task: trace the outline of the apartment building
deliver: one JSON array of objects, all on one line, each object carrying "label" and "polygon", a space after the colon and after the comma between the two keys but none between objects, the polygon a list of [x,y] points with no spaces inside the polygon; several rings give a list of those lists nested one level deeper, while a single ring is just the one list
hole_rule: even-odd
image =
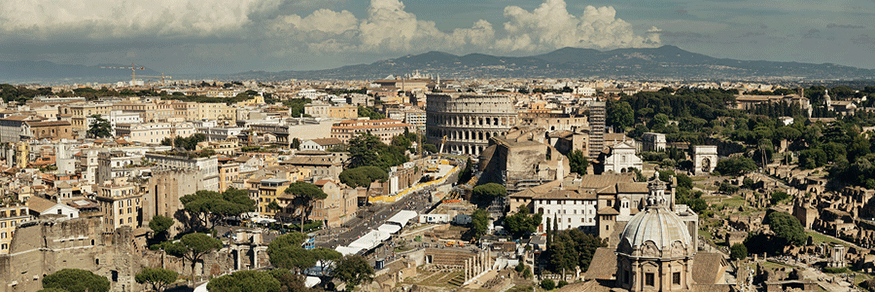
[{"label": "apartment building", "polygon": [[139,227],[140,217],[142,207],[141,202],[143,194],[137,185],[126,183],[125,179],[118,179],[98,186],[94,197],[97,201],[103,215],[105,232],[111,232],[120,227],[124,226],[128,226],[133,229]]},{"label": "apartment building", "polygon": [[335,138],[340,139],[343,143],[347,143],[353,138],[361,134],[368,133],[377,137],[385,144],[391,144],[392,138],[405,132],[405,130],[412,132],[416,131],[414,126],[395,119],[388,119],[372,120],[363,119],[359,120],[348,120],[333,124],[331,131],[331,138]]},{"label": "apartment building", "polygon": [[200,180],[196,183],[199,185],[198,189],[202,190],[219,191],[219,170],[217,157],[190,157],[185,153],[173,154],[145,153],[145,159],[149,162],[154,163],[158,166],[173,169],[190,169],[199,171]]},{"label": "apartment building", "polygon": [[197,103],[197,112],[198,110],[197,118],[201,120],[207,120],[228,121],[232,125],[236,123],[237,111],[236,107],[229,106],[223,103]]},{"label": "apartment building", "polygon": [[[260,213],[261,216],[271,218],[275,216],[279,210],[272,209],[268,207],[271,202],[275,202],[281,194],[284,194],[285,190],[289,187],[290,183],[288,180],[279,178],[267,178],[265,179],[260,179],[257,186],[256,195],[253,199],[256,200],[256,211]],[[280,206],[286,205],[284,204]]]},{"label": "apartment building", "polygon": [[356,119],[358,116],[358,107],[353,105],[346,104],[336,105],[320,103],[312,103],[304,106],[304,113],[313,117],[324,118],[349,119]]},{"label": "apartment building", "polygon": [[166,122],[154,122],[150,123],[141,123],[137,124],[121,123],[116,126],[115,130],[117,136],[127,136],[127,140],[131,142],[137,142],[151,144],[157,144],[166,138],[179,137],[188,137],[195,133],[195,129],[193,124],[188,122],[173,124]]},{"label": "apartment building", "polygon": [[8,254],[10,244],[15,233],[16,227],[30,218],[28,214],[28,207],[22,204],[17,204],[13,205],[7,205],[0,208],[0,254]]},{"label": "apartment building", "polygon": [[108,103],[81,103],[77,104],[73,104],[69,105],[69,113],[71,116],[71,126],[74,131],[83,131],[88,129],[89,125],[87,118],[88,118],[94,115],[99,115],[106,118],[113,109],[113,105]]}]

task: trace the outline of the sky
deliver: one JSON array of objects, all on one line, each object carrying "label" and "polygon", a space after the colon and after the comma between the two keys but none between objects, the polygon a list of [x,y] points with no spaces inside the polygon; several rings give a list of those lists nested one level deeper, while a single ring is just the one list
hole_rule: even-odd
[{"label": "sky", "polygon": [[505,56],[531,56],[566,47],[590,48],[603,50],[674,45],[689,51],[722,58],[838,64],[875,69],[875,0],[794,1],[790,0],[737,0],[585,1],[563,0],[524,1],[512,0],[319,0],[80,0],[74,1],[40,0],[17,1],[3,0],[0,4],[0,61],[44,60],[62,64],[138,64],[166,73],[189,74],[224,74],[254,70],[271,71],[325,69],[435,51],[457,54],[480,53]]}]

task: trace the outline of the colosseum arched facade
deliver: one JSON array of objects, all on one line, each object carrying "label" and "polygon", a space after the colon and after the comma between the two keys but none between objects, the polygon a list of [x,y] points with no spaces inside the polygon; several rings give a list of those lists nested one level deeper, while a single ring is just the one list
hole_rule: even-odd
[{"label": "colosseum arched facade", "polygon": [[447,139],[444,149],[445,153],[457,151],[465,154],[478,155],[488,146],[490,137],[502,135],[518,123],[518,119],[513,100],[509,96],[497,95],[441,94],[428,94],[426,110],[427,115],[426,128],[426,135],[428,142],[440,146],[441,140],[445,135]]}]

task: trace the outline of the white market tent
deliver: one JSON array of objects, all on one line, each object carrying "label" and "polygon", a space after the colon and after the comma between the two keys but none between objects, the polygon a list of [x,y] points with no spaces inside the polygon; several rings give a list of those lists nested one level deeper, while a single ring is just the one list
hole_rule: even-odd
[{"label": "white market tent", "polygon": [[349,247],[355,247],[370,250],[377,246],[387,239],[391,237],[391,234],[384,231],[374,230],[369,232],[360,238],[353,242],[349,244]]},{"label": "white market tent", "polygon": [[387,220],[388,223],[394,223],[399,225],[402,227],[406,226],[407,223],[412,219],[417,217],[417,212],[415,211],[407,210],[403,210],[398,212],[398,213]]},{"label": "white market tent", "polygon": [[349,255],[353,255],[356,254],[362,250],[364,248],[357,248],[345,246],[339,246],[334,250],[345,256]]},{"label": "white market tent", "polygon": [[318,277],[308,276],[305,279],[304,284],[307,288],[311,288],[320,283],[321,281]]},{"label": "white market tent", "polygon": [[391,234],[395,234],[396,233],[402,229],[400,226],[392,224],[382,224],[378,229],[379,231],[384,232]]}]

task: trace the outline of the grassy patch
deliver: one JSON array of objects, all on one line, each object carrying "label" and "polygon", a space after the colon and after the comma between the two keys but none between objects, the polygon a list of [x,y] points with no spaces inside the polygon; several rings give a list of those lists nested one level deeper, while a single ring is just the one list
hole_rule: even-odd
[{"label": "grassy patch", "polygon": [[812,237],[812,240],[814,244],[826,243],[843,244],[842,242],[838,240],[833,238],[816,232],[810,231],[808,231],[807,234]]},{"label": "grassy patch", "polygon": [[771,269],[788,268],[795,268],[792,266],[783,264],[769,261],[764,261],[763,263],[762,261],[762,266],[767,269]]},{"label": "grassy patch", "polygon": [[845,267],[839,268],[824,267],[823,270],[826,273],[836,274],[845,273],[849,272],[849,269]]}]

